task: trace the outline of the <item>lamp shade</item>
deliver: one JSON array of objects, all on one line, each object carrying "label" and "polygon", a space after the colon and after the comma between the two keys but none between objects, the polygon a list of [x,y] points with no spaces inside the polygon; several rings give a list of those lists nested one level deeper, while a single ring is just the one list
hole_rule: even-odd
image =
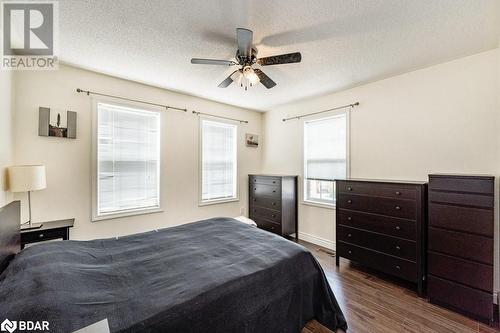
[{"label": "lamp shade", "polygon": [[8,168],[8,174],[9,188],[11,192],[23,192],[39,190],[46,188],[46,170],[44,165],[25,165],[23,166],[13,166]]}]

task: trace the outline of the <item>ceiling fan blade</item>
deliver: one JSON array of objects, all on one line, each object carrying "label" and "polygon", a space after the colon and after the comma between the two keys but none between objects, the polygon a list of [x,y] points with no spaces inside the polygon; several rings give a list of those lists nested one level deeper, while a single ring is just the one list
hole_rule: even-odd
[{"label": "ceiling fan blade", "polygon": [[301,62],[301,54],[300,52],[297,52],[293,53],[285,54],[273,56],[261,58],[257,60],[257,63],[261,65],[262,66],[274,65],[292,63],[296,63]]},{"label": "ceiling fan blade", "polygon": [[191,61],[192,64],[197,64],[216,65],[221,65],[228,66],[237,65],[238,63],[234,62],[236,61],[226,60],[209,59],[197,58],[192,58]]},{"label": "ceiling fan blade", "polygon": [[239,70],[236,70],[230,74],[227,78],[218,85],[219,88],[227,88],[234,80],[233,81],[232,76]]},{"label": "ceiling fan blade", "polygon": [[252,53],[253,33],[251,30],[243,28],[237,28],[237,42],[239,54],[241,57],[248,58],[250,57]]},{"label": "ceiling fan blade", "polygon": [[275,86],[277,84],[263,72],[259,69],[254,69],[254,71],[259,78],[260,82],[268,89],[269,89]]}]

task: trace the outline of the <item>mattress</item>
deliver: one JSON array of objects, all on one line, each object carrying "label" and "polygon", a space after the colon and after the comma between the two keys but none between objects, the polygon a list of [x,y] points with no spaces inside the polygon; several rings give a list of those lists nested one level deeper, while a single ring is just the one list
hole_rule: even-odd
[{"label": "mattress", "polygon": [[51,332],[72,332],[107,318],[110,332],[300,332],[307,322],[314,319],[334,331],[338,328],[347,329],[346,321],[319,264],[307,249],[283,238],[229,218],[214,218],[170,228],[123,237],[85,241],[68,241],[45,243],[29,247],[19,253],[0,276],[0,315],[12,321],[48,321]]}]

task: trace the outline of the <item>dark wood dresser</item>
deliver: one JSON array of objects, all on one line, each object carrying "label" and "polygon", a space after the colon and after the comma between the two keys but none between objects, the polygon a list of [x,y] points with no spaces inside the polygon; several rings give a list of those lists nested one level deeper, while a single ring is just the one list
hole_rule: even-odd
[{"label": "dark wood dresser", "polygon": [[339,258],[343,257],[369,267],[411,282],[416,284],[419,296],[423,296],[425,277],[425,256],[426,204],[427,186],[426,182],[407,182],[376,180],[349,179],[336,181],[336,264],[339,265]]},{"label": "dark wood dresser", "polygon": [[295,234],[295,239],[298,240],[297,195],[297,176],[265,175],[249,175],[249,218],[255,221],[259,228],[284,236]]},{"label": "dark wood dresser", "polygon": [[446,307],[484,322],[490,323],[493,319],[493,281],[494,205],[494,176],[439,175],[429,175],[429,218],[428,241],[428,296],[431,302]]}]

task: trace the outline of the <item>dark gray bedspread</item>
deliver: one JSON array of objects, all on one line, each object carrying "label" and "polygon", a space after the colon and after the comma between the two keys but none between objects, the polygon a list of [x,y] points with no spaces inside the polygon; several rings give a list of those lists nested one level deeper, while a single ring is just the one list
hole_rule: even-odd
[{"label": "dark gray bedspread", "polygon": [[300,332],[306,322],[314,318],[332,330],[340,327],[346,329],[346,322],[320,266],[311,253],[301,246],[277,236],[228,218],[216,218],[126,237],[86,241],[70,241],[46,243],[27,248],[20,253],[0,276],[0,320],[49,320],[51,332],[71,332],[107,317],[111,332],[250,332]]}]

